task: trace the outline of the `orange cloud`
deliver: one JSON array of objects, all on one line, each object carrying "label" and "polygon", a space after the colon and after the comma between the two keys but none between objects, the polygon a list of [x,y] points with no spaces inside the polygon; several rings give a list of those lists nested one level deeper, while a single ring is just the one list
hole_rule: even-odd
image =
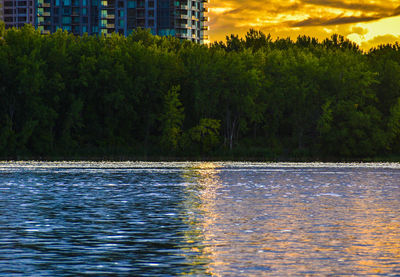
[{"label": "orange cloud", "polygon": [[353,39],[364,46],[380,42],[375,37],[389,35],[385,38],[397,39],[399,34],[394,30],[389,28],[385,34],[375,29],[382,24],[375,24],[391,18],[400,23],[400,6],[398,0],[377,0],[373,1],[361,0],[289,0],[285,1],[271,0],[211,0],[210,6],[211,28],[210,34],[211,40],[224,40],[226,35],[235,34],[242,36],[251,28],[257,29],[276,37],[284,37],[289,36],[294,39],[299,35],[308,35],[322,39],[334,33],[339,33]]}]

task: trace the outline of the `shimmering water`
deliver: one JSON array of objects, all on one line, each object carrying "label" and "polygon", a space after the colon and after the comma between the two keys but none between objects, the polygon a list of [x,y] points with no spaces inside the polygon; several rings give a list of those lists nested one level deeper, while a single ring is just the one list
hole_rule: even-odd
[{"label": "shimmering water", "polygon": [[244,163],[0,163],[0,276],[58,276],[62,275],[125,276],[173,276],[185,274],[200,276],[207,275],[223,276],[346,275],[385,275],[400,276],[400,164],[278,164]]}]

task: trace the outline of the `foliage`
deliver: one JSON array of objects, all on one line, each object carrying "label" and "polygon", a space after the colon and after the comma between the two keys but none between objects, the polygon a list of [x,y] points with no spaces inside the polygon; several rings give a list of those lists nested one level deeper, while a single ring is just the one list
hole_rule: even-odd
[{"label": "foliage", "polygon": [[128,37],[115,34],[108,36],[76,36],[60,30],[50,35],[43,35],[27,24],[22,29],[5,29],[0,25],[0,157],[5,158],[145,157],[163,154],[173,156],[203,155],[210,156],[225,153],[247,157],[254,155],[264,158],[267,152],[275,157],[282,155],[287,158],[308,155],[318,158],[358,158],[400,154],[400,47],[399,43],[378,46],[365,53],[354,43],[336,34],[321,42],[314,38],[300,36],[294,41],[289,38],[274,39],[260,31],[250,30],[243,39],[235,35],[228,36],[225,42],[218,42],[208,46],[179,40],[175,38],[153,36],[146,30],[137,29]]},{"label": "foliage", "polygon": [[180,139],[182,130],[181,130],[184,118],[184,110],[181,103],[179,99],[179,93],[180,87],[176,86],[171,88],[164,97],[164,107],[163,112],[160,117],[161,121],[162,131],[161,143],[169,150],[173,151],[177,150],[179,139]]},{"label": "foliage", "polygon": [[186,147],[188,148],[193,145],[196,144],[200,145],[201,149],[203,153],[208,153],[214,149],[215,149],[219,142],[220,132],[220,121],[218,120],[207,118],[203,118],[198,125],[188,130],[187,136]]}]

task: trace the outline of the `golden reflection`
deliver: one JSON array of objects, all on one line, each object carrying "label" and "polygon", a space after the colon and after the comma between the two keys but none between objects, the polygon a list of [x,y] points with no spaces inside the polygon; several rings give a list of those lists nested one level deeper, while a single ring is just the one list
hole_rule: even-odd
[{"label": "golden reflection", "polygon": [[222,276],[238,275],[249,276],[277,275],[284,276],[302,274],[336,275],[345,274],[356,275],[393,274],[393,270],[400,265],[400,222],[398,192],[391,199],[383,187],[396,183],[395,179],[386,182],[386,175],[373,174],[369,175],[345,173],[317,174],[309,176],[288,170],[282,171],[263,171],[247,169],[223,168],[218,163],[199,163],[186,170],[184,175],[187,185],[185,190],[184,219],[189,227],[185,234],[186,247],[184,251],[193,269],[187,274]]},{"label": "golden reflection", "polygon": [[[188,275],[199,274],[204,270],[206,274],[217,276],[213,271],[214,266],[220,264],[214,256],[214,247],[208,242],[212,235],[212,230],[211,225],[218,219],[218,215],[212,214],[217,198],[216,190],[221,187],[218,175],[218,165],[215,163],[206,162],[202,163],[198,163],[187,169],[183,176],[188,182],[185,192],[187,196],[184,203],[185,211],[185,221],[190,226],[189,230],[184,233],[187,247],[184,249],[187,257],[190,261],[192,267],[190,272],[187,272]],[[204,266],[204,268],[196,267],[200,265]]]}]

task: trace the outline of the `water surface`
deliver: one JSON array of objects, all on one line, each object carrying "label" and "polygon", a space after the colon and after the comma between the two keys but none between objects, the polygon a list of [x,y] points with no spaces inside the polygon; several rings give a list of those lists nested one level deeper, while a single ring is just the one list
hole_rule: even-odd
[{"label": "water surface", "polygon": [[400,166],[396,164],[280,164],[246,163],[50,163],[23,162],[19,163],[0,163],[0,276],[109,275],[141,276],[201,275],[229,276],[336,275],[400,275]]}]

